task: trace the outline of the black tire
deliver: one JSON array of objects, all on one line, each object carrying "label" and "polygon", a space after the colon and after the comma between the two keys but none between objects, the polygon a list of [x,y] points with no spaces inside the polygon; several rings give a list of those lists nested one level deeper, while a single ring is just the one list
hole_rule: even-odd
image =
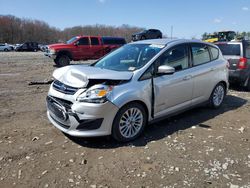
[{"label": "black tire", "polygon": [[157,36],[157,39],[161,39],[162,37],[161,36]]},{"label": "black tire", "polygon": [[9,51],[6,47],[4,50],[5,52]]},{"label": "black tire", "polygon": [[57,57],[56,58],[54,61],[57,66],[61,67],[66,66],[70,64],[70,58],[66,55],[60,55]]},{"label": "black tire", "polygon": [[145,36],[141,36],[141,40],[145,40],[147,38]]},{"label": "black tire", "polygon": [[250,78],[249,76],[248,81],[246,86],[246,90],[249,91],[250,91]]},{"label": "black tire", "polygon": [[210,97],[209,102],[209,106],[214,109],[218,109],[222,104],[224,100],[226,93],[226,89],[224,84],[222,83],[218,83],[213,90]]},{"label": "black tire", "polygon": [[[144,108],[141,104],[134,102],[132,102],[122,107],[117,113],[114,119],[112,127],[112,135],[114,139],[120,142],[127,142],[133,140],[139,136],[141,135],[147,122],[147,116],[146,112]],[[129,121],[131,123],[125,123],[124,118],[126,118],[126,114],[129,114],[130,111],[130,114],[134,114],[134,118],[133,120],[132,116],[128,117],[127,122]],[[126,131],[127,129],[129,134],[129,132],[133,135],[126,137],[123,132],[128,132]],[[123,126],[121,122],[122,121],[124,122]],[[135,132],[132,134],[133,130]],[[135,110],[136,111],[131,111],[131,110]]]}]

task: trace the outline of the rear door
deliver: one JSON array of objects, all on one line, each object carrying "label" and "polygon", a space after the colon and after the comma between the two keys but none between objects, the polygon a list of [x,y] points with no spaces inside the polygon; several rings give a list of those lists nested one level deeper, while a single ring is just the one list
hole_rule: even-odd
[{"label": "rear door", "polygon": [[175,68],[176,73],[169,75],[159,75],[154,78],[155,102],[155,107],[154,105],[155,113],[155,119],[163,115],[166,115],[188,107],[191,105],[193,86],[193,81],[189,67],[189,60],[188,49],[186,44],[182,44],[171,48],[165,52],[156,60],[156,64],[161,65],[167,65]]},{"label": "rear door", "polygon": [[223,55],[228,61],[230,66],[229,69],[232,70],[236,70],[240,57],[243,57],[243,48],[242,43],[238,42],[225,42],[223,43],[216,43],[216,44],[220,49]]},{"label": "rear door", "polygon": [[193,91],[193,96],[192,105],[198,104],[207,100],[208,100],[209,97],[213,89],[214,85],[214,79],[213,79],[216,75],[216,71],[217,71],[216,67],[218,63],[218,58],[219,52],[217,56],[218,57],[213,58],[210,55],[209,46],[205,44],[201,43],[191,43],[190,46],[192,58],[192,76],[194,84]]},{"label": "rear door", "polygon": [[103,45],[102,47],[101,42],[99,38],[100,37],[90,37],[91,45],[91,58],[94,59],[98,59],[104,55],[103,50]]}]

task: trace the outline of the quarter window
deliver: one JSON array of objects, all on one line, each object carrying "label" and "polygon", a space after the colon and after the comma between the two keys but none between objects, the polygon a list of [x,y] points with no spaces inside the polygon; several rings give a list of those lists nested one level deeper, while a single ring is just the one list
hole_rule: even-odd
[{"label": "quarter window", "polygon": [[208,48],[205,44],[193,44],[191,45],[193,60],[193,65],[195,66],[200,65],[206,63],[210,61],[210,57],[209,53]]},{"label": "quarter window", "polygon": [[85,38],[82,38],[78,40],[78,45],[89,45],[89,40],[86,36]]},{"label": "quarter window", "polygon": [[160,56],[159,63],[161,65],[167,65],[175,68],[176,71],[179,71],[188,68],[188,55],[186,45],[181,45],[177,46],[172,48],[173,49],[168,50]]},{"label": "quarter window", "polygon": [[212,54],[211,60],[216,60],[218,58],[219,54],[219,50],[217,48],[213,47],[210,46],[209,49],[210,47],[211,56]]}]

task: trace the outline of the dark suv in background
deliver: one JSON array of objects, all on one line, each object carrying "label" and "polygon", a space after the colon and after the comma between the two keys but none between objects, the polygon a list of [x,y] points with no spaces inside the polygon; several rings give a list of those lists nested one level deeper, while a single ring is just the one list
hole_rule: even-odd
[{"label": "dark suv in background", "polygon": [[135,41],[149,39],[153,39],[162,38],[162,32],[160,30],[156,29],[150,29],[148,30],[144,30],[138,33],[133,34],[132,37],[132,41]]},{"label": "dark suv in background", "polygon": [[229,64],[229,82],[233,84],[235,83],[246,88],[249,92],[250,90],[250,40],[244,40],[240,41],[220,42],[215,43],[220,49],[225,58],[228,60]]},{"label": "dark suv in background", "polygon": [[26,42],[20,45],[16,46],[15,51],[33,51],[35,52],[39,50],[38,43],[36,42]]}]

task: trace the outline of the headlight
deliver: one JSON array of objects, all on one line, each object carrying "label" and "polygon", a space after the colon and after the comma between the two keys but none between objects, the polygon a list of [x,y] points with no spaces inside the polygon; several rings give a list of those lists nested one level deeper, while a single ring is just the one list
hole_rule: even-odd
[{"label": "headlight", "polygon": [[107,101],[107,97],[111,92],[113,88],[113,86],[101,85],[95,85],[91,87],[86,91],[82,93],[77,97],[77,101],[81,102],[98,103],[103,103]]},{"label": "headlight", "polygon": [[49,49],[49,51],[51,54],[55,54],[56,53],[55,49]]}]

